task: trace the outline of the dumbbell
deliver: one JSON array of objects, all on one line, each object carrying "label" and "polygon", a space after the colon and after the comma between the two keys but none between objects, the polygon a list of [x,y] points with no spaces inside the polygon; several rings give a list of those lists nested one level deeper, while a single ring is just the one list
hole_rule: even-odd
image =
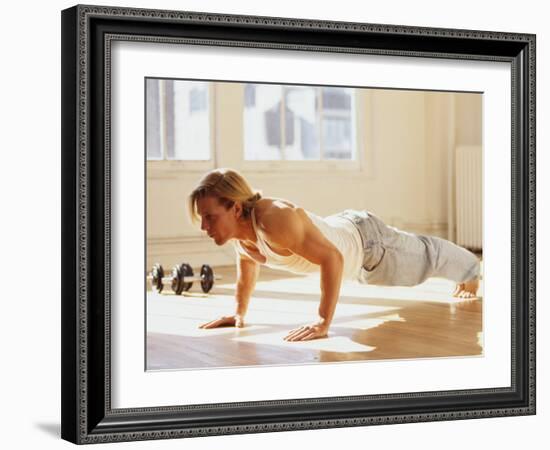
[{"label": "dumbbell", "polygon": [[165,277],[165,273],[162,265],[157,263],[153,267],[151,272],[147,279],[151,281],[152,289],[160,294],[164,288],[164,285],[169,283],[173,292],[179,295],[184,291],[188,291],[192,286],[194,281],[200,281],[202,292],[207,293],[212,289],[215,280],[221,279],[221,277],[215,276],[212,269],[209,265],[205,264],[201,267],[201,272],[200,276],[194,276],[193,270],[189,264],[184,263],[174,266],[171,276]]}]

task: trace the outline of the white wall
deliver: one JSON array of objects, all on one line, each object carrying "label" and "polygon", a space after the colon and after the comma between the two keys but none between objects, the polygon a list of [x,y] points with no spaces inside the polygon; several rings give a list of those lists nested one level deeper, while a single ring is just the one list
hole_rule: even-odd
[{"label": "white wall", "polygon": [[[0,182],[3,211],[0,268],[3,289],[0,340],[2,363],[0,390],[2,427],[0,442],[3,448],[73,449],[73,445],[59,440],[60,402],[60,164],[60,9],[74,5],[72,1],[8,2],[3,9],[4,22],[0,29],[2,50],[2,158]],[[270,2],[203,0],[108,0],[102,4],[280,16],[291,16],[338,20],[537,33],[538,60],[537,65],[538,82],[537,93],[539,194],[537,243],[539,280],[550,271],[548,256],[550,219],[545,194],[550,191],[550,177],[544,176],[549,167],[550,140],[548,130],[550,97],[548,85],[550,32],[544,3],[532,0],[488,2],[466,0],[442,4],[438,1],[357,2],[353,0],[308,3],[285,0]],[[201,449],[222,448],[228,450],[299,448],[336,449],[344,442],[353,447],[419,449],[490,449],[543,448],[550,419],[550,396],[548,388],[550,332],[544,321],[550,316],[548,284],[541,281],[538,288],[538,416],[522,417],[279,433],[107,445],[96,448],[123,449]],[[13,279],[13,272],[33,271],[32,282]]]}]

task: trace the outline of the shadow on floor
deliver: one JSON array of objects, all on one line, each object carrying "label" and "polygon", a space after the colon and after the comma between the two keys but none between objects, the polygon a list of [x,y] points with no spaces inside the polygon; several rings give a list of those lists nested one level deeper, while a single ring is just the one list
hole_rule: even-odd
[{"label": "shadow on floor", "polygon": [[49,435],[53,437],[60,438],[61,436],[61,425],[58,423],[38,423],[34,425],[36,426],[36,428]]}]

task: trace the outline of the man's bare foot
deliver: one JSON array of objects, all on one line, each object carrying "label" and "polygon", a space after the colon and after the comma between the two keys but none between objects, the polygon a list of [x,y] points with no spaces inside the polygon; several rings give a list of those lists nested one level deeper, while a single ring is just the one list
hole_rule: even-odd
[{"label": "man's bare foot", "polygon": [[457,284],[456,288],[453,294],[453,298],[454,297],[470,301],[480,299],[477,295],[477,291],[479,286],[479,281],[478,277],[473,279],[466,282]]}]

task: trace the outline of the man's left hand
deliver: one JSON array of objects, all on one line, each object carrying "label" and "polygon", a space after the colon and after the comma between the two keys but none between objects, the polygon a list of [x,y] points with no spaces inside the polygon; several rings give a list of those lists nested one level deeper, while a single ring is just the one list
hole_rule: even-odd
[{"label": "man's left hand", "polygon": [[301,341],[306,341],[321,338],[328,337],[328,325],[323,324],[319,323],[315,323],[310,325],[305,325],[298,328],[290,331],[288,335],[283,339],[286,341],[292,342]]}]

